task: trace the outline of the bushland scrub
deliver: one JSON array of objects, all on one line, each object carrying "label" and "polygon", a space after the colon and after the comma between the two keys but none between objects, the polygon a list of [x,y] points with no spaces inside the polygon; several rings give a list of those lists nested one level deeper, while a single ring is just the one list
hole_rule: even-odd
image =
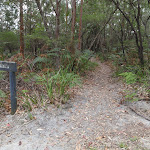
[{"label": "bushland scrub", "polygon": [[97,55],[100,60],[102,61],[106,61],[111,62],[108,64],[112,64],[111,67],[115,69],[114,70],[113,76],[116,77],[122,77],[121,80],[123,80],[125,84],[127,89],[124,91],[122,91],[124,98],[124,102],[127,101],[133,101],[144,100],[149,101],[150,99],[150,73],[148,61],[145,61],[145,65],[143,69],[139,64],[138,61],[132,60],[133,58],[129,55],[131,54],[126,55],[126,60],[123,55],[118,53],[119,54],[111,54],[111,53],[104,57],[100,52],[100,54],[98,53]]},{"label": "bushland scrub", "polygon": [[[149,145],[150,137],[149,138],[150,130],[150,122],[131,111],[128,106],[123,105],[119,104],[123,97],[124,96],[120,93],[126,89],[122,81],[117,78],[112,77],[113,75],[113,70],[110,64],[107,62],[102,63],[97,60],[92,58],[92,62],[97,62],[98,65],[95,70],[88,72],[83,80],[82,87],[75,87],[70,90],[74,92],[74,96],[65,104],[58,108],[54,105],[47,105],[46,110],[41,108],[36,109],[33,107],[38,105],[32,105],[33,110],[27,113],[18,111],[15,116],[9,115],[1,118],[2,120],[0,123],[0,149],[11,149],[20,150],[20,148],[25,149],[30,149],[37,150],[35,149],[62,150],[101,150],[106,149],[110,150],[114,149],[116,150],[127,149],[132,150],[137,149],[142,150],[146,150],[150,149],[150,143]],[[36,99],[30,97],[29,102],[32,101],[36,103]],[[28,96],[28,91],[24,91],[26,95],[24,97]],[[147,104],[148,111],[150,107],[150,104]],[[49,102],[51,101],[47,99]]]},{"label": "bushland scrub", "polygon": [[[24,60],[20,61],[22,56],[16,55],[9,59],[16,61],[18,66],[17,79],[17,92],[18,106],[18,110],[22,110],[29,111],[37,107],[43,107],[45,110],[48,104],[55,104],[58,108],[62,104],[66,103],[72,94],[69,91],[69,89],[75,86],[82,86],[82,81],[81,77],[86,75],[84,74],[89,70],[93,70],[97,63],[90,61],[90,58],[95,56],[92,51],[86,50],[82,52],[78,51],[76,53],[73,57],[68,50],[63,50],[58,55],[58,49],[54,49],[45,54],[43,54],[33,59],[29,56]],[[9,111],[10,109],[9,95],[7,89],[4,87],[8,86],[9,81],[8,80],[8,74],[1,72],[1,84],[2,84],[0,94],[1,100],[0,107]],[[57,67],[54,65],[56,59],[59,59],[59,63]]]}]

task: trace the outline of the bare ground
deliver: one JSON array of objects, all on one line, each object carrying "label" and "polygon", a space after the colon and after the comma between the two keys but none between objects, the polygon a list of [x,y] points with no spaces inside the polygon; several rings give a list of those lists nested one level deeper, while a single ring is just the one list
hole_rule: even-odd
[{"label": "bare ground", "polygon": [[111,77],[112,71],[108,65],[104,63],[99,63],[99,64],[95,71],[91,72],[86,78],[82,88],[74,89],[75,93],[75,97],[68,101],[68,103],[64,105],[60,108],[57,108],[52,105],[48,107],[47,112],[42,109],[37,109],[32,112],[33,118],[31,121],[26,113],[19,114],[18,112],[15,116],[8,115],[0,119],[0,150],[69,150],[118,150],[122,149],[135,150],[150,150],[150,122],[144,118],[138,115],[127,106],[118,104],[122,99],[122,95],[120,94],[124,89],[124,85],[120,81],[116,81]]}]

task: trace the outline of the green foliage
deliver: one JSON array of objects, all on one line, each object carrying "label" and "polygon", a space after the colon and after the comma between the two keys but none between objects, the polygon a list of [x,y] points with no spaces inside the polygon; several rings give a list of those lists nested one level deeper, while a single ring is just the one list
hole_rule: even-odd
[{"label": "green foliage", "polygon": [[90,147],[89,149],[92,150],[97,150],[97,148]]},{"label": "green foliage", "polygon": [[[124,72],[120,74],[119,75],[124,77],[127,84],[132,84],[132,90],[130,91],[125,91],[126,94],[125,99],[127,101],[138,101],[140,99],[138,95],[140,95],[137,93],[140,93],[145,96],[147,96],[149,92],[150,94],[149,87],[150,80],[149,78],[150,72],[147,70],[146,69],[143,73],[141,70],[142,69],[137,66],[131,67],[132,66],[128,67],[127,67],[129,71],[133,71],[131,72]],[[137,84],[138,86],[135,85]],[[138,68],[140,69],[137,69]]]},{"label": "green foliage", "polygon": [[119,145],[120,148],[124,148],[127,149],[128,147],[125,143],[121,142]]},{"label": "green foliage", "polygon": [[71,56],[70,52],[69,52],[65,50],[64,50],[61,56],[61,59],[62,67],[67,68],[68,68],[69,71],[74,71],[72,72],[82,74],[84,73],[89,70],[90,70],[94,69],[97,64],[95,62],[91,62],[90,59],[92,57],[94,57],[94,52],[93,52],[89,50],[84,50],[83,52],[76,50],[78,51],[76,51],[74,56]]},{"label": "green foliage", "polygon": [[41,56],[37,57],[33,60],[32,64],[33,66],[38,63],[44,63],[44,64],[48,63],[48,59],[44,57],[39,57]]},{"label": "green foliage", "polygon": [[0,32],[0,44],[1,42],[0,49],[0,53],[2,56],[5,51],[5,49],[10,51],[10,53],[13,52],[13,51],[18,49],[19,44],[18,39],[18,35],[15,33],[11,31],[7,31],[3,32]]},{"label": "green foliage", "polygon": [[128,101],[135,102],[133,101],[138,101],[139,99],[137,97],[137,91],[134,92],[130,91],[126,91],[126,92],[125,100]]},{"label": "green foliage", "polygon": [[99,59],[101,62],[107,61],[109,57],[108,58],[108,53],[104,52],[106,53],[101,52],[97,52],[96,55]]},{"label": "green foliage", "polygon": [[117,67],[117,68],[120,67],[121,64],[123,64],[123,59],[121,55],[119,54],[121,53],[114,53],[116,54],[113,53],[111,54],[110,55],[108,58],[113,61],[113,65]]},{"label": "green foliage", "polygon": [[60,62],[60,66],[64,69],[66,69],[67,68],[69,72],[79,73],[81,74],[88,70],[94,69],[94,68],[97,64],[93,62],[90,61],[90,58],[93,57],[94,57],[94,52],[93,52],[89,50],[84,50],[83,52],[79,51],[76,51],[75,55],[73,57],[71,54],[68,50],[64,49],[56,48],[49,51],[47,51],[46,55],[45,53],[45,57],[41,56],[35,58],[32,63],[39,71],[39,69],[41,70],[43,66],[41,65],[44,64],[46,68],[50,67],[51,66],[55,66],[52,64],[55,64],[57,58]]},{"label": "green foliage", "polygon": [[37,82],[38,83],[43,84],[46,88],[47,93],[49,98],[52,104],[53,103],[55,99],[63,97],[63,100],[60,101],[63,103],[68,100],[67,89],[70,87],[72,87],[76,85],[80,84],[81,80],[80,82],[80,77],[77,75],[73,73],[68,72],[68,70],[66,69],[60,69],[59,71],[55,73],[54,71],[53,73],[47,72],[46,76],[44,73],[42,76],[35,76],[35,78]]},{"label": "green foliage", "polygon": [[144,70],[138,65],[133,66],[131,65],[126,67],[127,70],[133,72],[131,73],[136,74],[137,78],[137,80],[139,83],[143,83],[145,86],[149,86],[148,85],[150,81],[149,77],[150,75],[150,70],[145,66]]},{"label": "green foliage", "polygon": [[45,31],[44,27],[40,24],[37,24],[33,31],[32,35],[28,35],[25,37],[30,39],[28,40],[36,40],[34,39],[39,40],[37,39],[41,40],[46,41],[48,40],[48,38]]},{"label": "green foliage", "polygon": [[48,44],[50,41],[47,35],[43,26],[39,24],[37,24],[32,33],[33,34],[27,34],[25,37],[25,42],[26,48],[25,46],[26,51],[34,51],[34,49],[37,49],[37,53],[36,55],[40,54],[41,53],[40,50],[42,47],[43,46],[46,44]]},{"label": "green foliage", "polygon": [[32,120],[34,119],[33,115],[29,112],[28,113],[28,117],[31,121]]},{"label": "green foliage", "polygon": [[127,84],[131,84],[136,83],[137,79],[137,75],[132,73],[133,72],[126,72],[122,73],[119,75],[124,77]]},{"label": "green foliage", "polygon": [[58,60],[59,58],[59,53],[61,53],[60,49],[58,48],[54,48],[56,49],[53,49],[49,51],[47,51],[47,53],[41,56],[39,56],[34,59],[32,63],[33,66],[36,67],[37,70],[39,70],[43,69],[43,63],[45,67],[49,67],[53,64],[55,64],[57,58]]},{"label": "green foliage", "polygon": [[[6,93],[2,90],[0,88],[0,107],[2,107],[4,103],[6,97],[7,97]],[[0,80],[4,79],[5,76],[4,71],[0,71]]]},{"label": "green foliage", "polygon": [[77,58],[76,61],[75,71],[80,73],[84,73],[84,72],[89,70],[94,69],[95,66],[97,66],[97,63],[92,62],[91,63],[90,58],[94,56],[94,53],[93,52],[89,50],[84,50],[82,55],[79,55],[81,56]]},{"label": "green foliage", "polygon": [[5,92],[0,89],[0,108],[3,106],[4,102],[4,100],[7,96]]},{"label": "green foliage", "polygon": [[1,90],[0,91],[0,98],[5,98],[6,96],[5,92]]},{"label": "green foliage", "polygon": [[136,136],[129,139],[133,142],[134,142],[138,140],[138,137],[137,138]]},{"label": "green foliage", "polygon": [[5,76],[4,71],[0,71],[0,80],[4,79]]},{"label": "green foliage", "polygon": [[31,111],[33,108],[33,104],[38,104],[38,100],[36,96],[37,95],[32,96],[27,93],[30,91],[26,90],[22,90],[20,93],[20,94],[23,98],[20,99],[23,101],[22,107],[23,105],[23,108],[29,110],[27,111]]}]

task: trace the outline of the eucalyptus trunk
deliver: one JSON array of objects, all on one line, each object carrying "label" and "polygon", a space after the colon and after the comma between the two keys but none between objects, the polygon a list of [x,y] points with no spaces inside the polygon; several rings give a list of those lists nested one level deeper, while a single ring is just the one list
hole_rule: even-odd
[{"label": "eucalyptus trunk", "polygon": [[68,0],[66,0],[66,31],[67,33],[68,21]]},{"label": "eucalyptus trunk", "polygon": [[23,0],[20,0],[20,52],[23,58],[24,58],[24,30],[23,17]]},{"label": "eucalyptus trunk", "polygon": [[79,32],[78,45],[78,49],[81,50],[82,36],[81,38],[82,34],[82,21],[83,7],[83,0],[81,0],[80,9],[80,17],[79,28]]},{"label": "eucalyptus trunk", "polygon": [[74,39],[75,30],[76,18],[76,0],[72,0],[72,21],[71,34],[71,40],[73,43]]},{"label": "eucalyptus trunk", "polygon": [[56,7],[55,11],[56,15],[56,22],[55,35],[56,39],[60,38],[59,37],[60,31],[59,27],[60,25],[60,1],[56,0]]}]

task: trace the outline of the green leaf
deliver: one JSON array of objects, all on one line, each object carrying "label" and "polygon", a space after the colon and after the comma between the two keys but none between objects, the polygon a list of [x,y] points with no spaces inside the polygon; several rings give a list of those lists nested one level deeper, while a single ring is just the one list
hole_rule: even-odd
[{"label": "green leaf", "polygon": [[1,90],[0,91],[0,96],[1,98],[5,98],[6,96],[5,92]]}]

